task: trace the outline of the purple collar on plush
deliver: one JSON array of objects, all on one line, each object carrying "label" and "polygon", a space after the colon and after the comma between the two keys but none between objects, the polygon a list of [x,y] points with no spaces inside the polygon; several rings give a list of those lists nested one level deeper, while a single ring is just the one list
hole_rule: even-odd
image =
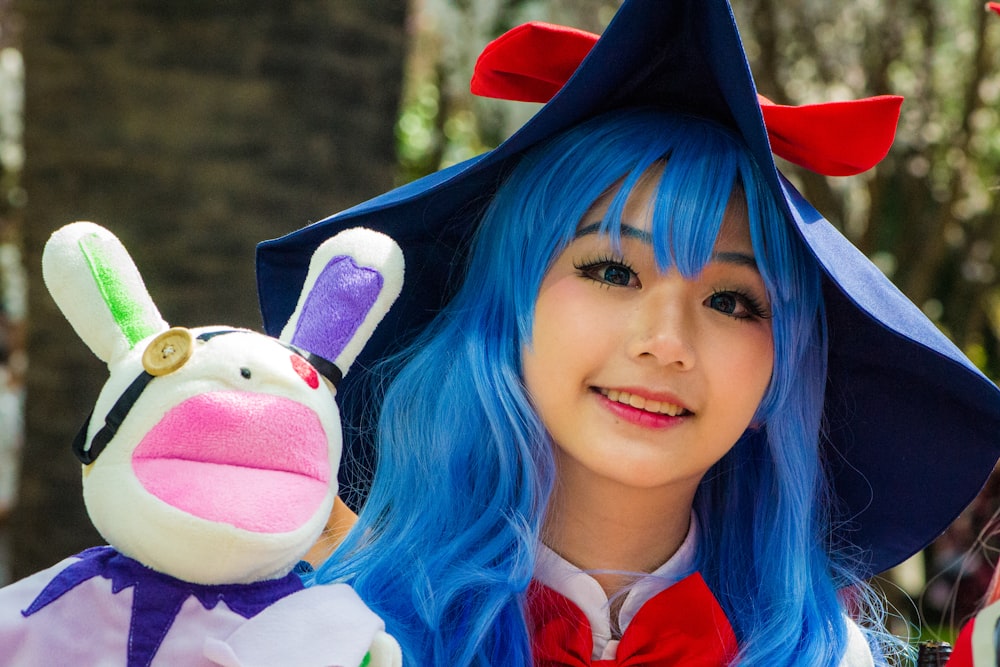
[{"label": "purple collar on plush", "polygon": [[40,610],[80,584],[96,576],[111,580],[113,595],[128,587],[134,587],[132,614],[129,634],[127,667],[145,667],[150,664],[182,605],[191,596],[195,596],[206,610],[212,609],[222,600],[232,612],[249,619],[278,600],[303,588],[301,581],[296,574],[291,573],[280,579],[256,582],[250,584],[202,585],[182,581],[155,571],[119,553],[111,547],[95,547],[78,554],[79,561],[72,563],[54,578],[22,614],[26,617]]}]

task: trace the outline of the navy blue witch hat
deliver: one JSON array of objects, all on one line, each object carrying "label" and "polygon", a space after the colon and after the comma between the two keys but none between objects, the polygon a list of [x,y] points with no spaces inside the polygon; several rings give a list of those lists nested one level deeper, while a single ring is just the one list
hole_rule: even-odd
[{"label": "navy blue witch hat", "polygon": [[[587,46],[567,82],[555,81],[558,92],[516,133],[496,149],[382,195],[360,205],[258,247],[258,281],[265,328],[273,335],[292,313],[314,247],[344,228],[362,225],[389,234],[403,248],[408,272],[402,294],[358,359],[356,368],[364,369],[414,336],[448,300],[463,266],[468,240],[497,186],[526,149],[586,119],[614,108],[653,105],[706,117],[736,130],[746,143],[793,224],[822,267],[829,334],[829,372],[825,416],[828,427],[825,458],[842,514],[835,529],[834,543],[862,548],[872,575],[898,563],[933,541],[978,493],[1000,455],[1000,393],[943,334],[777,172],[771,150],[782,144],[782,132],[766,128],[761,106],[730,7],[726,0],[626,0],[600,39]],[[373,456],[363,437],[345,448],[344,486],[363,489]],[[344,421],[360,426],[365,399],[344,407]],[[354,371],[346,396],[359,395],[363,372]]]}]

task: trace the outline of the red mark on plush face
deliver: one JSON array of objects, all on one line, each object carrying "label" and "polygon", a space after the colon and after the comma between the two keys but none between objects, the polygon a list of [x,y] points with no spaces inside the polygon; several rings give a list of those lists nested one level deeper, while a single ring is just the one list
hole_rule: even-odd
[{"label": "red mark on plush face", "polygon": [[319,378],[318,373],[315,368],[311,365],[302,357],[294,353],[291,357],[291,363],[294,370],[306,383],[311,388],[316,390],[319,386]]}]

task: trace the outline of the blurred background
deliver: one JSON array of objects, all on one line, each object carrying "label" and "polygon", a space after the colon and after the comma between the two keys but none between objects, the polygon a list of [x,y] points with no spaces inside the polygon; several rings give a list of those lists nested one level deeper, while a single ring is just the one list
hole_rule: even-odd
[{"label": "blurred background", "polygon": [[[130,250],[167,322],[183,325],[222,322],[259,329],[253,268],[253,245],[496,145],[532,113],[535,106],[471,98],[467,87],[475,58],[489,39],[525,20],[540,19],[600,32],[619,3],[606,0],[237,0],[105,0],[0,0],[0,583],[26,575],[100,541],[83,512],[78,466],[68,448],[105,379],[105,369],[69,328],[40,283],[40,249],[52,230],[75,219],[91,219],[113,229]],[[855,178],[828,179],[785,165],[786,174],[994,380],[1000,375],[1000,115],[1000,18],[984,10],[982,0],[798,0],[732,0],[761,93],[778,103],[797,104],[891,93],[906,96],[895,146],[878,168]],[[974,610],[997,562],[999,487],[993,480],[972,506],[931,548],[879,580],[898,617],[892,629],[903,637],[945,636]]]}]

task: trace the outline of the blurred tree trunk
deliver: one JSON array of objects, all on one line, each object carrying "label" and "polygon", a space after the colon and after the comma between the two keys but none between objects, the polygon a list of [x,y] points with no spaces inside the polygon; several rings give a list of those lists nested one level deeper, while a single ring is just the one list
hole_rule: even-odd
[{"label": "blurred tree trunk", "polygon": [[71,440],[92,406],[107,371],[75,335],[46,292],[40,276],[40,251],[51,230],[76,219],[90,219],[111,228],[131,252],[167,322],[180,325],[223,323],[260,328],[254,274],[254,243],[284,233],[391,187],[395,171],[394,127],[404,68],[406,0],[295,0],[285,3],[225,0],[217,2],[132,0],[98,3],[83,0],[22,1],[18,8],[25,20],[26,102],[26,260],[31,276],[27,429],[21,502],[13,519],[15,576],[24,575],[101,540],[91,528],[82,505],[79,468],[70,451]]},{"label": "blurred tree trunk", "polygon": [[469,89],[474,63],[485,46],[496,37],[517,25],[536,19],[600,33],[621,5],[622,0],[412,0],[413,49],[408,60],[407,92],[399,128],[402,172],[405,179],[414,179],[478,154],[496,146],[518,129],[541,105],[515,102],[474,97]]}]

